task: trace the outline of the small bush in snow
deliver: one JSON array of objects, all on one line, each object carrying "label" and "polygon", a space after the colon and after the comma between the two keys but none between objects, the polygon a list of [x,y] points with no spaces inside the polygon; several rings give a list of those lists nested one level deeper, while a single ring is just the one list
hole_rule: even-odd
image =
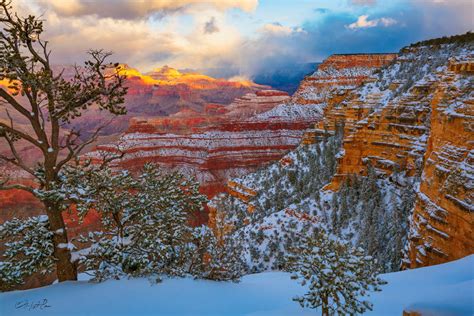
[{"label": "small bush in snow", "polygon": [[387,283],[377,277],[372,257],[366,256],[361,248],[352,248],[347,243],[330,238],[325,234],[320,232],[308,237],[303,235],[300,246],[292,250],[292,254],[289,259],[291,269],[297,272],[291,278],[301,280],[301,285],[308,287],[308,292],[302,296],[294,297],[295,301],[299,302],[302,307],[315,308],[321,307],[323,315],[351,315],[364,312],[372,309],[372,304],[363,298],[371,291],[381,291],[380,286]]}]

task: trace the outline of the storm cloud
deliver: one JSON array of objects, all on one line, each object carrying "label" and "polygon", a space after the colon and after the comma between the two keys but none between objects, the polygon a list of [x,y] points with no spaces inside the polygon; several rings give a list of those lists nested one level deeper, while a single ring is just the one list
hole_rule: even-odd
[{"label": "storm cloud", "polygon": [[[44,16],[47,31],[45,35],[51,43],[53,50],[53,59],[59,63],[69,63],[80,62],[84,57],[86,51],[92,48],[103,48],[115,52],[114,59],[145,71],[167,64],[174,67],[201,70],[212,69],[212,74],[219,77],[242,76],[252,78],[259,74],[286,69],[298,64],[319,61],[334,53],[393,52],[410,43],[434,37],[463,33],[473,29],[473,2],[468,0],[400,0],[388,2],[365,0],[347,0],[343,6],[323,8],[316,3],[310,13],[297,23],[292,24],[278,19],[285,17],[274,16],[272,20],[252,19],[232,19],[228,12],[238,11],[249,17],[258,14],[258,0],[237,1],[233,0],[104,0],[100,1],[84,0],[17,0],[16,4],[21,12],[40,14]],[[298,5],[297,0],[292,5]]]}]

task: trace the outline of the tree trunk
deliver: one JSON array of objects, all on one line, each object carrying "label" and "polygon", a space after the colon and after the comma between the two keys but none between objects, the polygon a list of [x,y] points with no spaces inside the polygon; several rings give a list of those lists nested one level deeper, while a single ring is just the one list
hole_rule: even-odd
[{"label": "tree trunk", "polygon": [[325,296],[326,297],[322,297],[322,316],[329,316],[328,302],[328,298]]},{"label": "tree trunk", "polygon": [[59,282],[68,281],[72,280],[77,281],[77,269],[75,264],[71,262],[71,255],[70,250],[68,247],[68,238],[63,217],[58,207],[53,203],[45,202],[46,209],[50,225],[50,230],[54,233],[53,238],[54,249],[53,256],[57,259],[56,263],[57,277]]}]

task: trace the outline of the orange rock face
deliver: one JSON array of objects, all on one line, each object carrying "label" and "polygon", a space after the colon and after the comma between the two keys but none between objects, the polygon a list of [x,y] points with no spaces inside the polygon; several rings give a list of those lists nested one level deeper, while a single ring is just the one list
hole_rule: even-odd
[{"label": "orange rock face", "polygon": [[[422,176],[411,221],[411,230],[409,238],[409,257],[404,266],[412,268],[441,263],[461,258],[474,252],[473,225],[473,208],[474,194],[472,182],[474,177],[473,140],[474,132],[474,101],[472,97],[472,87],[465,83],[474,74],[472,56],[468,55],[447,64],[447,70],[414,84],[409,91],[387,101],[384,100],[384,94],[377,91],[366,93],[363,97],[349,90],[346,91],[342,102],[328,102],[323,119],[316,124],[311,138],[336,130],[338,124],[343,125],[344,132],[343,153],[338,160],[338,167],[335,178],[323,189],[337,191],[345,178],[351,174],[365,174],[369,163],[379,172],[389,175],[396,171],[403,171],[408,177]],[[389,89],[395,89],[400,83],[394,82],[389,85]],[[399,63],[413,62],[408,59],[401,59]]]},{"label": "orange rock face", "polygon": [[423,157],[427,137],[423,137],[430,128],[425,125],[431,111],[430,96],[433,90],[431,82],[424,85],[418,85],[413,88],[410,94],[402,97],[396,102],[387,104],[377,115],[369,115],[369,110],[380,101],[380,94],[372,94],[363,102],[356,98],[348,102],[342,111],[336,107],[333,111],[335,126],[339,120],[343,118],[340,122],[344,122],[344,141],[343,148],[345,153],[339,160],[337,173],[333,182],[326,189],[337,189],[345,175],[352,174],[364,174],[368,163],[387,174],[391,174],[395,170],[405,170],[409,176],[414,176],[418,169],[415,162]]},{"label": "orange rock face", "polygon": [[417,195],[410,238],[410,248],[409,252],[411,268],[441,263],[461,258],[474,252],[474,236],[473,232],[474,214],[474,188],[473,184],[474,174],[474,101],[472,93],[465,99],[461,98],[470,92],[453,88],[452,82],[459,76],[474,76],[474,59],[457,62],[453,62],[448,66],[451,71],[443,76],[443,81],[438,84],[436,92],[432,101],[431,125],[421,183]]}]

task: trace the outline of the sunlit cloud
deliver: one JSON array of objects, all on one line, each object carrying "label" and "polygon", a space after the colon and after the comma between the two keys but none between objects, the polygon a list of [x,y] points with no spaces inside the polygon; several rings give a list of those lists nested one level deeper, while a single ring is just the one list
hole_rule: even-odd
[{"label": "sunlit cloud", "polygon": [[[350,0],[328,3],[322,8],[317,4],[308,10],[308,15],[299,19],[288,20],[276,9],[273,1],[246,0],[242,1],[220,0],[100,0],[15,0],[15,4],[20,13],[41,15],[45,21],[46,33],[43,37],[50,41],[53,52],[52,58],[56,63],[65,64],[80,63],[89,49],[103,48],[114,52],[113,60],[125,63],[144,72],[166,64],[172,67],[184,69],[212,69],[212,75],[230,77],[238,75],[251,78],[260,73],[266,73],[301,63],[319,61],[333,53],[368,52],[393,52],[412,42],[434,37],[463,33],[474,28],[472,17],[473,1],[455,0],[392,0],[389,7],[386,2],[371,0]],[[281,4],[291,10],[298,5],[298,0]]]},{"label": "sunlit cloud", "polygon": [[294,33],[299,33],[304,32],[302,28],[298,27],[294,27],[294,28],[286,26],[284,26],[277,22],[273,22],[275,23],[270,23],[266,24],[261,28],[261,32],[268,35],[268,34],[276,36],[286,36],[290,35]]},{"label": "sunlit cloud", "polygon": [[369,16],[367,15],[362,15],[358,17],[357,21],[346,26],[350,29],[366,28],[375,27],[380,25],[386,27],[391,26],[397,23],[398,22],[394,19],[389,17],[381,17],[383,18],[368,20]]},{"label": "sunlit cloud", "polygon": [[249,12],[253,11],[257,6],[259,0],[161,0],[102,0],[98,1],[86,0],[38,0],[39,4],[50,9],[61,16],[79,16],[94,15],[104,18],[127,19],[134,19],[146,17],[154,15],[158,16],[162,16],[170,13],[183,11],[190,8],[199,7],[213,8],[223,11],[233,8],[240,9]]}]

